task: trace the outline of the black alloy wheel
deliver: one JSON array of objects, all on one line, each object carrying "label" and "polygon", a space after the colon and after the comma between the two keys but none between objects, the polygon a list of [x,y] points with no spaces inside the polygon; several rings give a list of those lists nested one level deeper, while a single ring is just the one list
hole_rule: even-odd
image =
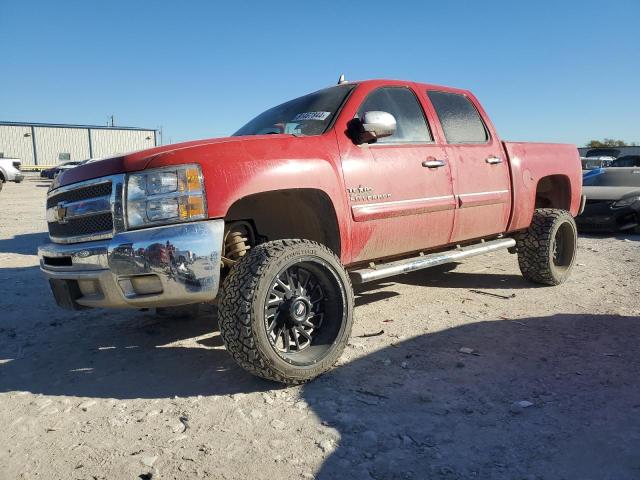
[{"label": "black alloy wheel", "polygon": [[[269,290],[264,308],[265,327],[272,346],[279,355],[286,360],[302,364],[317,362],[335,340],[339,330],[334,319],[340,313],[328,303],[328,299],[338,297],[340,286],[327,271],[310,262],[295,264],[284,269],[276,276]],[[323,322],[328,311],[328,322]]]}]

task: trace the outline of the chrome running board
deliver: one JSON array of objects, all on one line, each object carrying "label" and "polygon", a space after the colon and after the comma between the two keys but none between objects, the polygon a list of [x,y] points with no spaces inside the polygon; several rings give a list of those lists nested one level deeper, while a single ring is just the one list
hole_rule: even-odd
[{"label": "chrome running board", "polygon": [[403,274],[452,262],[469,257],[483,254],[502,249],[511,248],[516,245],[516,241],[511,238],[500,238],[502,239],[493,240],[458,248],[448,251],[422,255],[406,259],[391,262],[384,264],[373,264],[368,268],[359,269],[349,272],[351,279],[354,284],[360,284],[369,282],[396,275]]}]

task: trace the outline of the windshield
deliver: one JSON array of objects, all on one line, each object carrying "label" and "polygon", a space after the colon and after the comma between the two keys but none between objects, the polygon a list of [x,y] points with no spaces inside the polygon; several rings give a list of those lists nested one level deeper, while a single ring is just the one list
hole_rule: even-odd
[{"label": "windshield", "polygon": [[233,136],[252,135],[275,134],[319,135],[325,132],[349,93],[356,86],[352,84],[337,86],[318,91],[290,101],[269,109],[256,117],[237,131]]}]

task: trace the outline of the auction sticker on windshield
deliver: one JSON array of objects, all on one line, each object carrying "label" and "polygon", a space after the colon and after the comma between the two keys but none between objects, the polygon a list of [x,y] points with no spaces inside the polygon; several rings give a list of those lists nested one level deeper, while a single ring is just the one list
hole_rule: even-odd
[{"label": "auction sticker on windshield", "polygon": [[324,121],[332,112],[307,112],[305,113],[300,113],[295,116],[291,121],[302,121],[313,120]]}]

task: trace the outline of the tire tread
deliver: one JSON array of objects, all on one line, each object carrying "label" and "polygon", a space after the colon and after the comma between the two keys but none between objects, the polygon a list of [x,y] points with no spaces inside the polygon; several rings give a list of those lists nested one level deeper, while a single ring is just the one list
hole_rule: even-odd
[{"label": "tire tread", "polygon": [[524,278],[532,282],[547,285],[557,285],[563,282],[554,272],[550,261],[553,242],[554,227],[558,224],[567,221],[573,223],[575,229],[575,221],[569,212],[565,210],[546,208],[535,209],[530,227],[525,231],[516,236],[519,268]]},{"label": "tire tread", "polygon": [[[341,265],[339,260],[331,250],[319,243],[300,239],[284,239],[261,244],[251,249],[232,269],[222,285],[218,312],[220,333],[226,348],[237,363],[247,371],[262,378],[292,385],[305,383],[312,378],[294,376],[276,369],[260,351],[257,347],[252,326],[253,301],[259,280],[272,261],[292,247],[307,244],[321,250],[332,257]],[[352,287],[348,275],[346,275],[347,283],[344,287],[348,295],[352,295]],[[345,346],[348,339],[348,332],[342,341]]]}]

